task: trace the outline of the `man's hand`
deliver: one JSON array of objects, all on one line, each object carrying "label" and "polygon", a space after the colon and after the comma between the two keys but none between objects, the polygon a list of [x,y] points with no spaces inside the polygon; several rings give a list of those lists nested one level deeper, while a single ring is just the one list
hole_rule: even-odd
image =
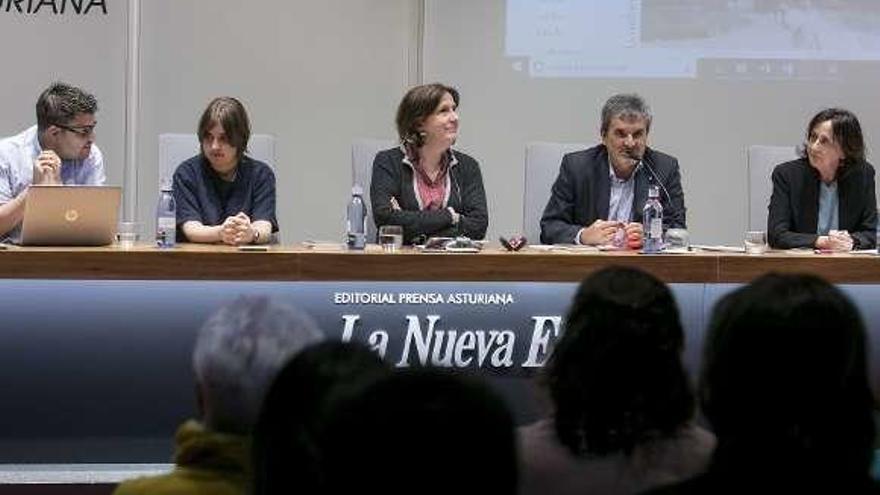
[{"label": "man's hand", "polygon": [[830,249],[836,252],[847,252],[852,250],[854,243],[853,239],[846,230],[833,230],[829,232]]},{"label": "man's hand", "polygon": [[595,222],[581,231],[580,242],[585,245],[604,245],[611,244],[620,224],[619,222],[600,220],[596,220]]},{"label": "man's hand", "polygon": [[34,162],[33,173],[33,183],[39,185],[57,185],[61,184],[61,179],[60,175],[61,169],[61,159],[53,150],[45,150],[38,155]]},{"label": "man's hand", "polygon": [[221,241],[226,244],[233,245],[239,245],[251,243],[255,237],[255,231],[248,216],[240,211],[237,215],[228,217],[222,225],[221,233]]},{"label": "man's hand", "polygon": [[635,222],[631,222],[625,225],[626,247],[630,249],[640,249],[643,244],[643,239],[644,235],[643,230],[643,224]]},{"label": "man's hand", "polygon": [[838,252],[847,252],[852,250],[853,246],[853,242],[852,238],[847,231],[832,231],[826,236],[819,236],[816,241],[815,247],[820,250]]}]

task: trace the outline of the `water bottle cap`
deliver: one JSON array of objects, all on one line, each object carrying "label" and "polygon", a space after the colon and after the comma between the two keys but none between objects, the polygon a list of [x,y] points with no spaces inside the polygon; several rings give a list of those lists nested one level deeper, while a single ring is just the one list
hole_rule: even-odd
[{"label": "water bottle cap", "polygon": [[649,188],[648,192],[648,196],[652,198],[657,197],[659,197],[659,187],[656,185],[650,185]]},{"label": "water bottle cap", "polygon": [[355,196],[363,196],[363,188],[362,186],[358,184],[354,184],[352,188],[352,195]]},{"label": "water bottle cap", "polygon": [[160,184],[160,190],[163,191],[168,191],[168,192],[172,191],[172,181],[167,179],[163,179]]}]

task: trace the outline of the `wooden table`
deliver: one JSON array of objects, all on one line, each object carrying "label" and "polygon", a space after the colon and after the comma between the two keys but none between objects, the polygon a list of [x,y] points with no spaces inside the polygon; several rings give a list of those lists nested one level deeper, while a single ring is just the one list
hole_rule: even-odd
[{"label": "wooden table", "polygon": [[862,254],[806,254],[781,251],[758,255],[700,252],[681,255],[643,255],[633,252],[551,252],[531,250],[511,254],[498,248],[489,248],[478,254],[427,254],[409,248],[393,254],[385,254],[376,246],[369,246],[365,252],[350,252],[330,247],[274,246],[265,252],[242,252],[233,247],[182,244],[171,250],[160,250],[147,245],[126,251],[111,247],[95,248],[12,248],[0,253],[0,278],[156,280],[227,280],[316,281],[347,280],[370,281],[501,281],[576,282],[592,271],[611,264],[642,268],[669,283],[744,283],[768,271],[813,273],[835,283],[869,284],[880,283],[880,257]]}]

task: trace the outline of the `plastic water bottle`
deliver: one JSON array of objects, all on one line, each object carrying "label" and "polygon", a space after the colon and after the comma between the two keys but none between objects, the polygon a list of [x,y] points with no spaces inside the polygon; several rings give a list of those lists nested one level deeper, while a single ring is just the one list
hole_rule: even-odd
[{"label": "plastic water bottle", "polygon": [[172,192],[171,182],[163,181],[157,205],[156,216],[156,240],[158,248],[170,248],[174,247],[176,239],[176,204]]},{"label": "plastic water bottle", "polygon": [[349,250],[364,250],[366,242],[366,230],[367,212],[363,197],[363,188],[359,185],[355,184],[352,188],[352,196],[347,207],[347,214],[346,243]]},{"label": "plastic water bottle", "polygon": [[663,245],[663,209],[659,199],[659,188],[655,185],[650,185],[648,193],[648,199],[643,209],[643,225],[644,237],[643,252],[653,254],[660,253]]}]

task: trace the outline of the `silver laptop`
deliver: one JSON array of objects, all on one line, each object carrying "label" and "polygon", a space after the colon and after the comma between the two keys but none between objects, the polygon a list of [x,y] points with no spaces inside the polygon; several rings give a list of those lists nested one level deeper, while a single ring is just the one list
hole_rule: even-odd
[{"label": "silver laptop", "polygon": [[49,186],[31,185],[27,196],[21,232],[21,245],[90,246],[98,246],[111,244],[114,238],[117,222],[122,188],[114,186]]}]

